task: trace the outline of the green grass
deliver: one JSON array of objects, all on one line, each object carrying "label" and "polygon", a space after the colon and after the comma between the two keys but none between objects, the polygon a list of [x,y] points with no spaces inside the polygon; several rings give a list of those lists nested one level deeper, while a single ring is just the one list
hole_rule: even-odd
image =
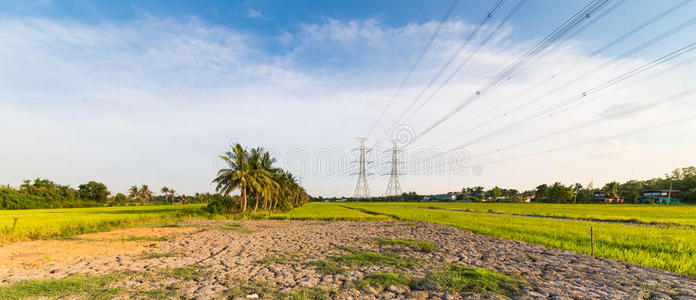
[{"label": "green grass", "polygon": [[108,288],[109,284],[117,280],[119,276],[113,275],[98,276],[72,275],[65,278],[57,279],[28,280],[19,282],[6,286],[0,287],[0,299],[18,299],[48,297],[60,297],[64,298],[87,297],[91,299],[108,299],[117,295],[121,290],[114,288]]},{"label": "green grass", "polygon": [[439,290],[445,291],[449,293],[466,294],[464,293],[483,294],[496,294],[500,295],[511,296],[519,294],[523,284],[521,281],[494,271],[485,269],[455,265],[447,265],[441,270],[427,277],[427,282],[435,284]]},{"label": "green grass", "polygon": [[301,257],[299,253],[295,252],[283,252],[278,254],[270,256],[261,260],[256,261],[255,263],[260,264],[269,264],[273,263],[278,264],[288,264],[290,263],[299,261]]},{"label": "green grass", "polygon": [[336,292],[330,289],[316,287],[311,288],[305,288],[294,290],[290,293],[286,295],[277,297],[281,299],[298,300],[327,300],[332,299],[332,295]]},{"label": "green grass", "polygon": [[392,285],[399,287],[408,287],[412,288],[422,283],[424,281],[421,279],[415,278],[407,274],[390,272],[384,273],[377,273],[369,274],[364,277],[360,280],[356,282],[356,287],[363,289],[370,287],[382,290]]},{"label": "green grass", "polygon": [[150,253],[146,253],[136,256],[140,259],[151,259],[164,258],[175,257],[179,257],[183,256],[183,254],[179,252],[172,252],[162,253],[152,252]]},{"label": "green grass", "polygon": [[[552,248],[569,250],[590,255],[590,226],[594,226],[595,238],[595,255],[602,257],[634,263],[689,275],[696,275],[696,228],[684,226],[646,226],[633,224],[588,222],[569,219],[565,220],[503,215],[499,214],[462,212],[438,209],[428,209],[427,206],[455,207],[459,205],[471,205],[472,203],[315,203],[310,207],[302,207],[305,217],[310,217],[313,208],[319,219],[329,218],[332,211],[350,207],[407,221],[425,221],[447,225],[491,236],[522,241]],[[662,207],[644,206],[642,210],[642,216],[650,215],[649,209]],[[525,208],[529,204],[505,204],[494,208],[518,206]],[[591,209],[597,210],[596,206],[606,207],[610,209],[622,205],[591,205]],[[567,211],[576,206],[579,211],[583,209],[584,205],[565,205]],[[687,206],[671,206],[670,210],[681,209],[692,210]],[[482,206],[478,209],[485,210],[490,208]],[[630,220],[630,215],[623,216]],[[684,224],[689,222],[682,219]],[[615,209],[613,214],[619,213]]]},{"label": "green grass", "polygon": [[669,205],[599,204],[578,204],[574,205],[568,204],[524,203],[452,203],[404,202],[395,205],[411,208],[415,207],[457,210],[464,210],[474,212],[483,212],[546,217],[563,218],[583,220],[592,220],[643,224],[696,226],[696,205]]},{"label": "green grass", "polygon": [[397,268],[407,268],[420,264],[417,260],[405,257],[402,257],[392,253],[381,253],[370,251],[366,251],[349,248],[342,248],[343,250],[348,252],[348,254],[341,256],[332,257],[322,260],[314,261],[307,264],[313,266],[319,271],[326,274],[336,274],[343,273],[353,267],[359,267],[373,265],[391,266]]},{"label": "green grass", "polygon": [[203,204],[191,204],[189,205],[164,205],[142,206],[110,207],[84,208],[12,210],[0,210],[0,245],[23,240],[49,239],[64,238],[85,233],[100,232],[124,228],[148,225],[157,225],[170,224],[185,219],[202,216],[199,209]]},{"label": "green grass", "polygon": [[270,218],[284,220],[313,220],[336,221],[340,220],[357,221],[388,221],[393,219],[387,216],[370,214],[353,209],[348,208],[335,204],[315,203],[309,203],[286,213],[274,215]]},{"label": "green grass", "polygon": [[235,232],[245,234],[250,234],[255,232],[256,231],[251,229],[247,229],[236,227],[220,227],[219,229],[221,230]]},{"label": "green grass", "polygon": [[418,251],[428,253],[435,251],[435,246],[432,242],[423,240],[403,239],[394,239],[382,238],[378,238],[374,241],[380,246],[384,246],[389,245],[405,247],[410,247]]},{"label": "green grass", "polygon": [[167,237],[160,237],[142,236],[131,236],[127,237],[122,237],[122,240],[127,241],[167,241]]}]

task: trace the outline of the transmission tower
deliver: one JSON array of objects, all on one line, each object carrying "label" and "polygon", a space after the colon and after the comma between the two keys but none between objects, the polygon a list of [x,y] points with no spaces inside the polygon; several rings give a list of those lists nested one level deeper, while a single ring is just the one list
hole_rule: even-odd
[{"label": "transmission tower", "polygon": [[384,196],[397,196],[401,194],[401,190],[398,176],[399,174],[399,161],[398,156],[399,151],[395,141],[393,141],[393,147],[391,151],[392,153],[392,158],[390,162],[392,166],[391,169],[390,176],[386,191]]},{"label": "transmission tower", "polygon": [[358,178],[354,194],[355,198],[370,198],[370,193],[369,186],[367,180],[367,175],[369,175],[366,171],[366,165],[372,163],[371,161],[367,161],[366,154],[373,149],[365,148],[365,138],[358,138],[360,141],[360,147],[353,150],[355,151],[359,151],[359,159],[357,160],[358,166]]}]

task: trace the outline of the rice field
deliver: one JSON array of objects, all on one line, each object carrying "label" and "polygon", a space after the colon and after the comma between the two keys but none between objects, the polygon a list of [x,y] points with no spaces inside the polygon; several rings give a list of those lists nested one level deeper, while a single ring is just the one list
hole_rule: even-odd
[{"label": "rice field", "polygon": [[182,219],[196,216],[202,204],[191,204],[187,205],[164,205],[109,207],[85,208],[50,209],[12,210],[0,210],[0,245],[17,241],[41,239],[62,238],[85,233],[107,231],[122,228],[144,225],[153,225],[177,221]]},{"label": "rice field", "polygon": [[[510,213],[533,209],[528,204],[480,205],[469,210],[482,212],[472,212],[427,208],[434,206],[439,208],[462,209],[461,203],[313,203],[292,211],[287,215],[302,215],[305,220],[314,213],[318,218],[325,219],[333,216],[338,219],[351,215],[344,209],[353,209],[356,216],[364,214],[378,215],[403,220],[432,222],[451,226],[495,237],[518,240],[551,248],[563,249],[586,254],[591,253],[590,227],[594,227],[595,239],[595,255],[667,270],[689,275],[696,275],[696,228],[689,226],[672,226],[623,223],[592,222],[569,219],[538,218],[488,213],[488,208],[493,211],[507,209]],[[663,211],[655,213],[649,211],[653,206],[634,207],[630,205],[625,211],[615,210],[596,215],[614,218],[619,217],[629,220],[635,218],[630,212],[637,210],[637,214],[646,220],[655,219],[657,224],[662,224],[657,214],[667,213]],[[590,211],[598,211],[597,206],[574,205],[566,205],[560,211],[560,215],[574,216],[582,214],[597,219]],[[694,221],[685,218],[673,218],[683,224],[690,224]],[[536,204],[549,212],[560,205],[552,205],[546,209],[545,204]],[[687,206],[676,206],[669,209],[691,209]],[[578,211],[573,214],[573,207]]]},{"label": "rice field", "polygon": [[475,212],[491,212],[516,215],[538,216],[560,218],[637,223],[647,224],[680,225],[696,226],[696,206],[690,205],[637,205],[623,204],[619,205],[613,204],[578,204],[574,205],[564,204],[522,203],[455,203],[439,202],[435,203],[419,202],[399,203],[400,206],[456,210],[463,210]]}]

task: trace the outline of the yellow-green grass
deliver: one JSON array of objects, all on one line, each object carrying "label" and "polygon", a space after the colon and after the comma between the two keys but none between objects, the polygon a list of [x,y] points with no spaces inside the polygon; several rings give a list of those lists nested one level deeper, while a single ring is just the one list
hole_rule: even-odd
[{"label": "yellow-green grass", "polygon": [[63,238],[86,233],[107,231],[116,229],[147,225],[155,225],[178,221],[183,219],[200,216],[202,204],[192,204],[188,205],[165,205],[87,208],[49,209],[14,210],[0,210],[0,245],[25,240]]},{"label": "yellow-green grass", "polygon": [[[312,208],[316,209],[317,217],[324,219],[333,211],[342,211],[336,207],[360,209],[357,211],[379,214],[402,220],[425,221],[448,225],[478,233],[496,237],[518,240],[553,248],[569,250],[590,255],[591,248],[590,235],[590,226],[594,226],[595,238],[595,255],[602,257],[625,261],[690,275],[696,275],[696,228],[681,226],[654,226],[644,225],[536,218],[485,213],[476,213],[424,208],[414,204],[404,203],[316,203]],[[303,209],[303,214],[306,218],[311,215],[310,207]]]},{"label": "yellow-green grass", "polygon": [[335,221],[339,220],[362,221],[386,221],[394,219],[387,216],[375,214],[371,214],[339,205],[320,203],[309,203],[307,204],[283,214],[272,215],[273,219],[309,220],[316,220]]},{"label": "yellow-green grass", "polygon": [[[429,208],[457,210],[466,210],[474,212],[489,212],[519,215],[537,216],[574,219],[625,222],[651,224],[682,225],[696,226],[696,205],[665,205],[655,204],[651,205],[617,204],[555,204],[533,203],[482,203],[412,202],[404,203],[377,203],[373,205],[380,205]],[[348,207],[353,204],[347,203]]]}]

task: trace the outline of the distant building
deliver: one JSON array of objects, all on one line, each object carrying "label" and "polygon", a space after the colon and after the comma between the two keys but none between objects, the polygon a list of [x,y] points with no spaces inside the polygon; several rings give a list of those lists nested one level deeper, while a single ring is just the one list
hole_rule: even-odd
[{"label": "distant building", "polygon": [[625,199],[611,195],[610,195],[605,191],[600,191],[602,190],[594,192],[593,196],[593,200],[597,201],[601,201],[607,203],[623,203]]},{"label": "distant building", "polygon": [[670,190],[647,190],[642,192],[641,203],[645,203],[668,204],[679,204],[680,200],[674,197],[679,191],[677,190],[672,190],[670,195]]},{"label": "distant building", "polygon": [[456,199],[456,195],[454,194],[443,194],[439,195],[434,195],[424,196],[422,201],[425,202],[446,202],[455,201]]}]

